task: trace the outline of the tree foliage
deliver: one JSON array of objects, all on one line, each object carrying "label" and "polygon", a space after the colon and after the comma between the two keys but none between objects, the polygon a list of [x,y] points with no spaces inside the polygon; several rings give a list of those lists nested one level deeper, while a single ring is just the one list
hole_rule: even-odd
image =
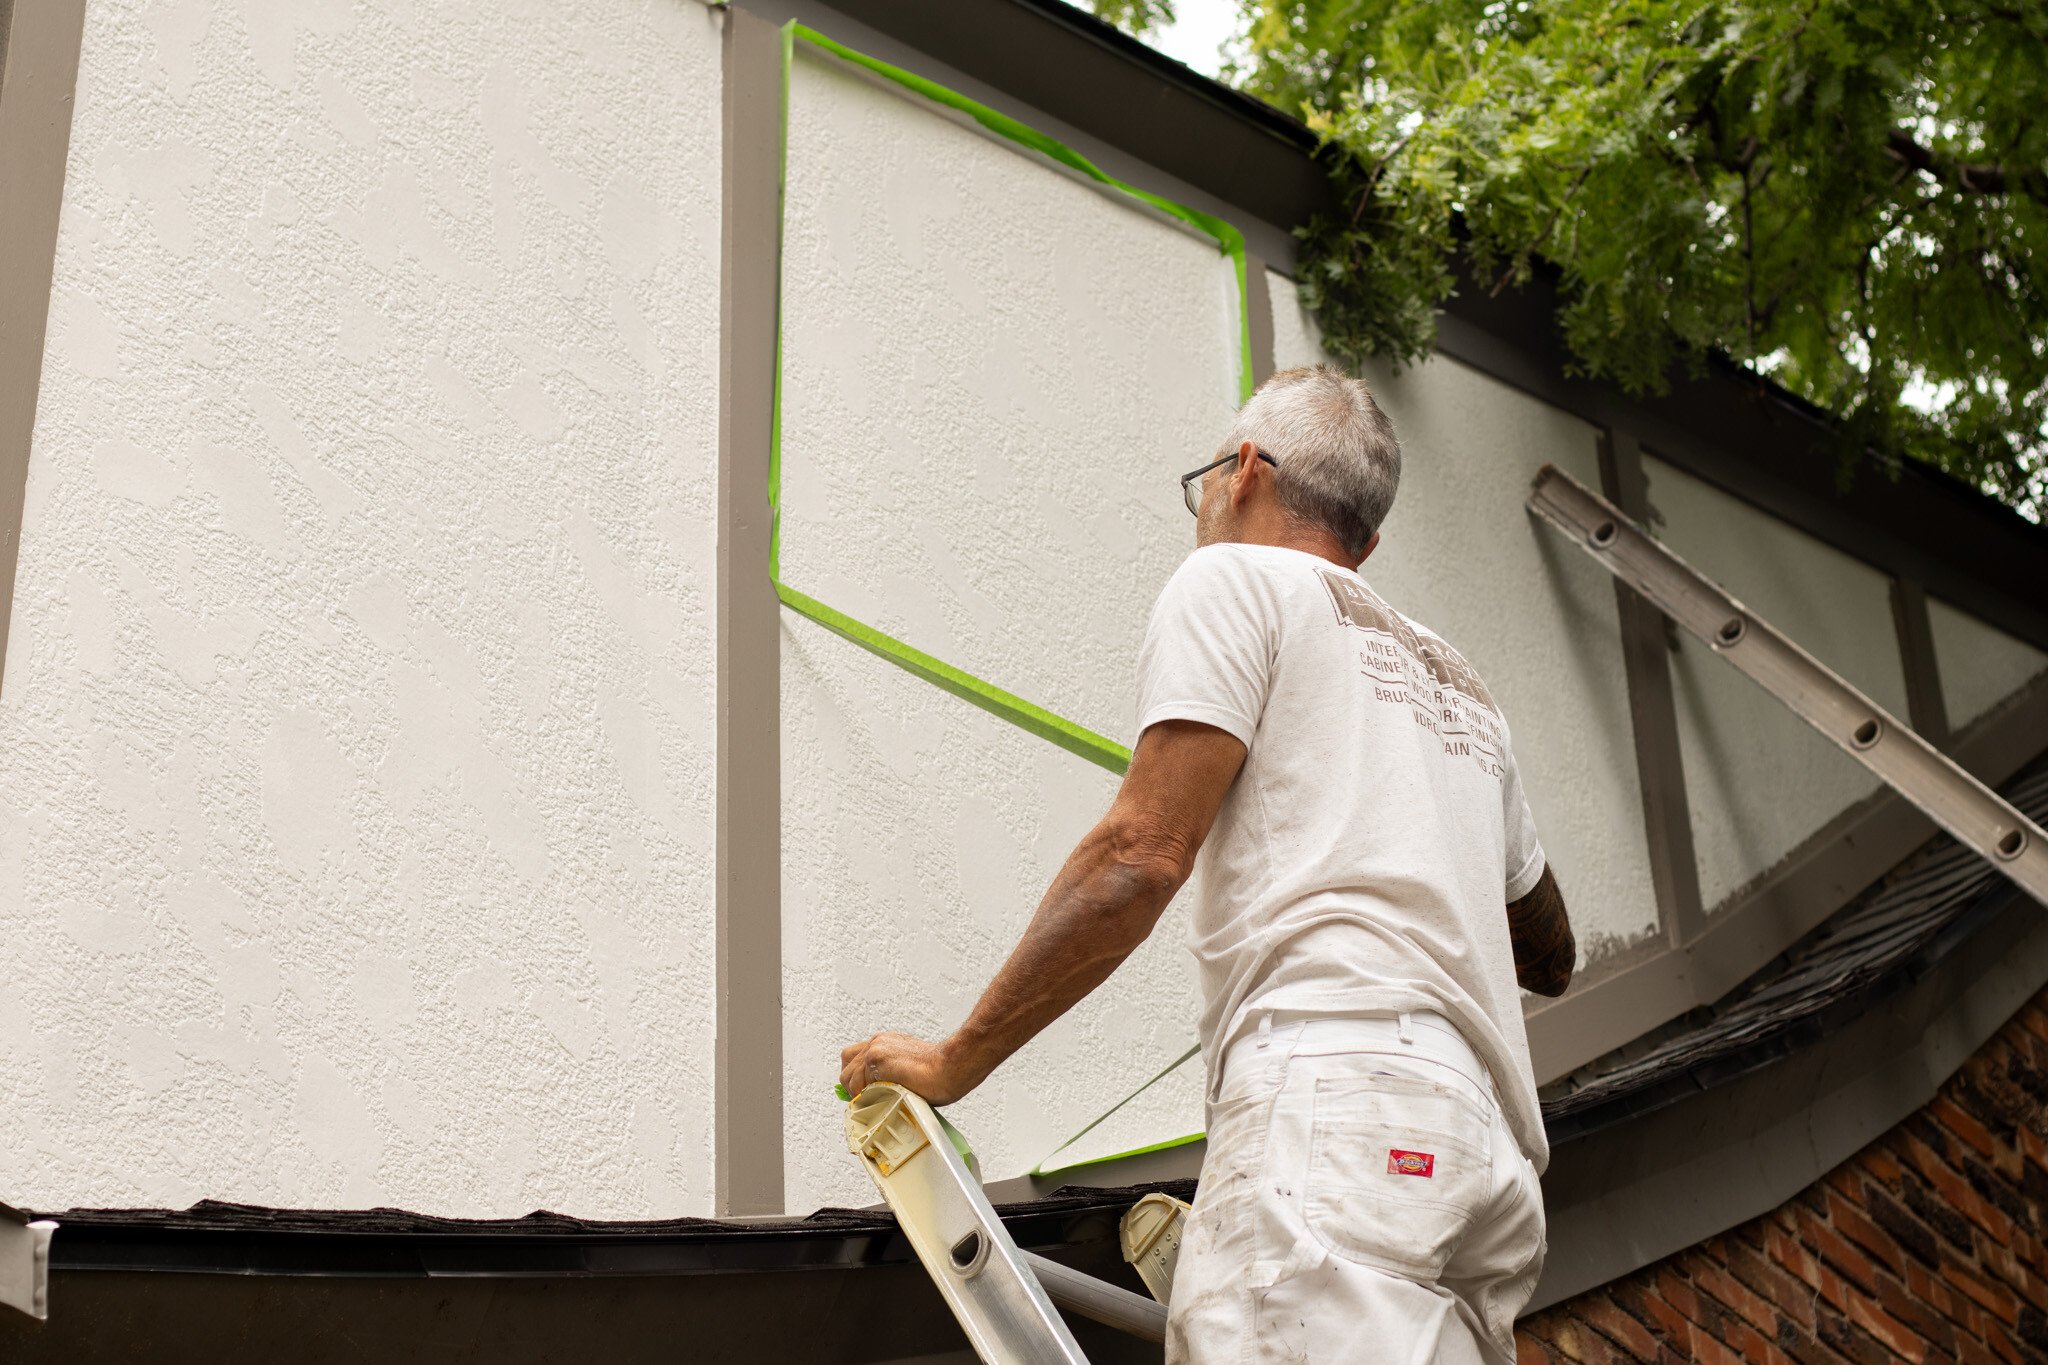
[{"label": "tree foliage", "polygon": [[[1243,87],[1303,116],[1330,145],[1341,210],[1303,228],[1302,283],[1334,355],[1414,361],[1433,345],[1436,309],[1455,287],[1504,288],[1525,280],[1540,259],[1556,268],[1562,333],[1583,371],[1644,392],[1716,349],[1752,365],[1842,418],[1850,449],[1920,456],[2040,516],[2048,501],[2048,0],[1242,0],[1250,54],[1232,74]],[[1127,0],[1128,24],[1144,23],[1145,0]]]}]

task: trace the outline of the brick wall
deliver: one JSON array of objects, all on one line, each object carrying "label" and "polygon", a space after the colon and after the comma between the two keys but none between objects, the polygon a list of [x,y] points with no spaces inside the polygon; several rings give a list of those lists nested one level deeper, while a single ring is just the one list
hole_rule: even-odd
[{"label": "brick wall", "polygon": [[1772,1213],[1522,1321],[1518,1333],[1521,1362],[1646,1360],[1724,1362],[2048,1361],[2048,1035],[2048,991],[2042,992],[1945,1084],[1930,1104]]}]

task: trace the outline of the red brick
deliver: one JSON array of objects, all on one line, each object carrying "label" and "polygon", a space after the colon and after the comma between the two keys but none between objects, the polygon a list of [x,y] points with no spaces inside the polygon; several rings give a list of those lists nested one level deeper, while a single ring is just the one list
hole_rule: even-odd
[{"label": "red brick", "polygon": [[1573,1304],[1573,1311],[1581,1318],[1638,1359],[1657,1359],[1660,1344],[1647,1328],[1606,1298],[1598,1295],[1589,1295]]},{"label": "red brick", "polygon": [[1954,1353],[1956,1336],[1954,1325],[1929,1302],[1917,1297],[1890,1277],[1883,1277],[1879,1287],[1879,1302],[1887,1313],[1908,1326],[1922,1339],[1945,1352]]},{"label": "red brick", "polygon": [[1688,1347],[1691,1323],[1657,1291],[1652,1283],[1613,1287],[1612,1293],[1621,1307],[1645,1325],[1667,1345],[1682,1352]]},{"label": "red brick", "polygon": [[1779,1312],[1790,1316],[1809,1334],[1813,1332],[1814,1322],[1810,1288],[1796,1280],[1781,1267],[1770,1263],[1764,1257],[1745,1249],[1731,1256],[1729,1264],[1731,1274],[1775,1307]]},{"label": "red brick", "polygon": [[1957,1138],[1986,1158],[1994,1158],[2003,1147],[1977,1117],[1965,1110],[1947,1095],[1938,1094],[1926,1107],[1929,1115]]},{"label": "red brick", "polygon": [[1692,1346],[1692,1359],[1707,1365],[1743,1365],[1742,1357],[1703,1330],[1694,1330]]},{"label": "red brick", "polygon": [[1926,1357],[1926,1343],[1917,1333],[1875,1305],[1859,1297],[1852,1300],[1848,1312],[1849,1319],[1895,1353],[1916,1363]]},{"label": "red brick", "polygon": [[1518,1331],[1516,1335],[1516,1365],[1554,1365],[1553,1358],[1548,1349],[1528,1333]]},{"label": "red brick", "polygon": [[1895,1184],[1902,1176],[1903,1170],[1895,1156],[1886,1150],[1874,1147],[1867,1150],[1860,1159],[1867,1173],[1882,1183]]},{"label": "red brick", "polygon": [[1853,1205],[1839,1194],[1830,1192],[1829,1201],[1829,1217],[1834,1226],[1843,1236],[1897,1274],[1902,1272],[1904,1257],[1897,1243],[1870,1220],[1861,1209]]},{"label": "red brick", "polygon": [[[1807,1212],[1802,1220],[1802,1232],[1807,1243],[1826,1265],[1831,1266],[1865,1292],[1874,1292],[1877,1270],[1875,1265],[1828,1224]],[[1821,1289],[1826,1292],[1824,1281]]]},{"label": "red brick", "polygon": [[1769,1303],[1718,1266],[1702,1265],[1695,1269],[1695,1284],[1701,1290],[1736,1312],[1752,1326],[1764,1332],[1775,1331],[1776,1315]]},{"label": "red brick", "polygon": [[[2018,1301],[2011,1291],[2002,1285],[1974,1274],[1953,1259],[1944,1267],[1943,1278],[1946,1283],[2004,1323],[2011,1324],[2017,1321]],[[1986,1338],[1989,1343],[1989,1325],[1987,1322]]]}]

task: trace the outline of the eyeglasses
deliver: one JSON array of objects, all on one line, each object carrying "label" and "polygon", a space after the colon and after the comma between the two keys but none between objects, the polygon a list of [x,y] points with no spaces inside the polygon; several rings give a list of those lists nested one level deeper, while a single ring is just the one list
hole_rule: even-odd
[{"label": "eyeglasses", "polygon": [[[1238,454],[1233,452],[1182,476],[1180,480],[1184,502],[1191,515],[1199,516],[1201,493],[1198,480],[1214,469],[1238,459]],[[1255,456],[1278,469],[1278,461],[1262,450],[1257,450]]]}]

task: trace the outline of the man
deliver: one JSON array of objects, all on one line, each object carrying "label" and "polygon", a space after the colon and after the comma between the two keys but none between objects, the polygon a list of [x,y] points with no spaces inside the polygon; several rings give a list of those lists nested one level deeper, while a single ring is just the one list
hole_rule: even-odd
[{"label": "man", "polygon": [[873,1080],[895,1080],[940,1105],[964,1096],[1015,1050],[1102,982],[1147,936],[1170,898],[1200,868],[1189,940],[1203,981],[1209,1146],[1170,1301],[1169,1361],[1512,1362],[1512,1321],[1533,1290],[1545,1246],[1539,1176],[1547,1157],[1516,985],[1554,996],[1567,986],[1576,954],[1562,899],[1537,841],[1503,720],[1481,680],[1449,644],[1384,604],[1359,576],[1395,495],[1401,455],[1391,426],[1363,382],[1321,366],[1276,374],[1242,408],[1216,462],[1182,479],[1199,546],[1162,591],[1139,658],[1139,743],[1113,806],[1064,864],[1016,948],[958,1032],[938,1044],[885,1032],[844,1050],[842,1080],[851,1094]]}]

